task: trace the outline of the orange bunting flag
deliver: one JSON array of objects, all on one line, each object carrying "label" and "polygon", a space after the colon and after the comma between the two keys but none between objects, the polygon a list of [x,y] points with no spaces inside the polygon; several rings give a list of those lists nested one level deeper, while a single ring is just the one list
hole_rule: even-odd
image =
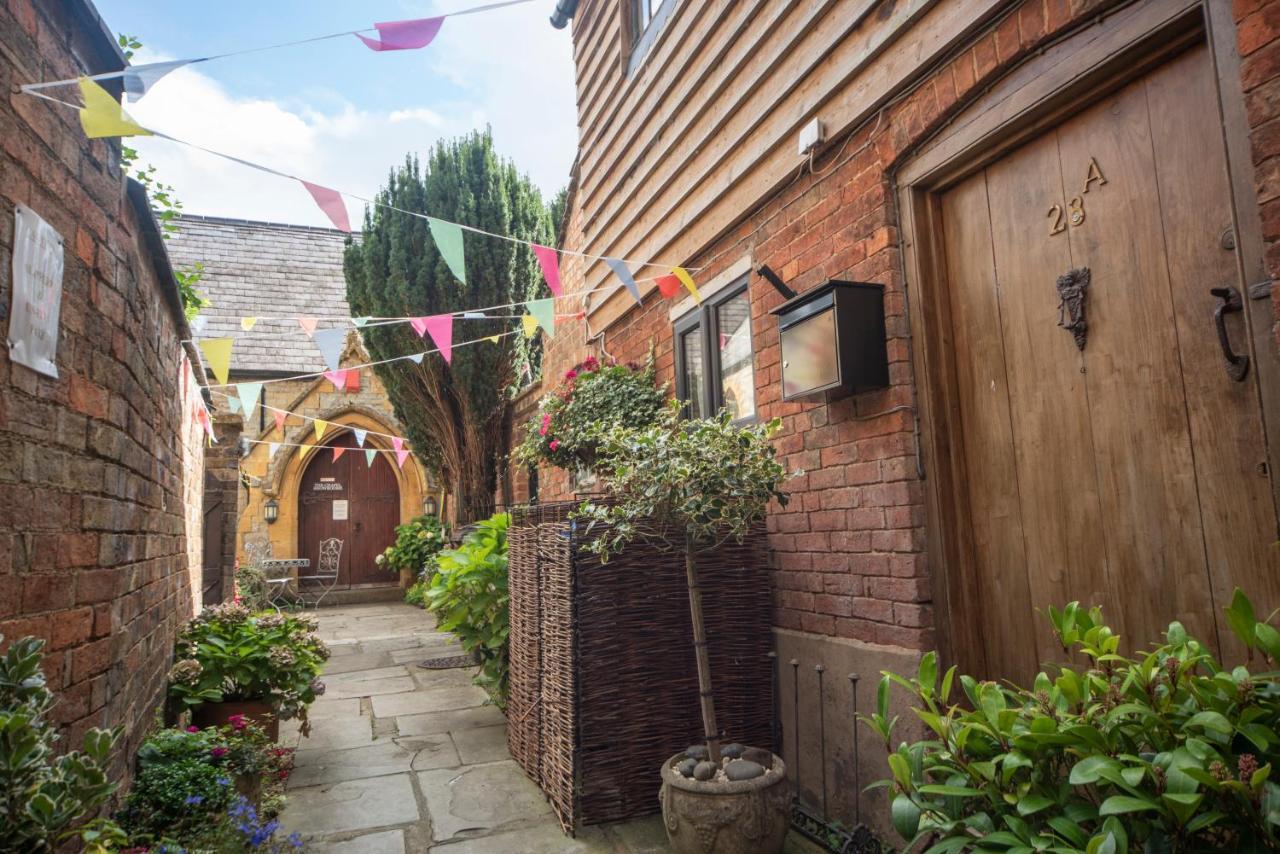
[{"label": "orange bunting flag", "polygon": [[670,299],[677,294],[681,286],[681,282],[679,278],[673,274],[662,276],[657,278],[655,283],[662,297]]},{"label": "orange bunting flag", "polygon": [[283,433],[288,413],[281,411],[275,411],[273,414],[277,430]]},{"label": "orange bunting flag", "polygon": [[309,336],[313,335],[318,325],[318,321],[316,318],[306,317],[301,317],[297,319],[300,326]]},{"label": "orange bunting flag", "polygon": [[333,461],[337,461],[345,452],[348,448],[341,446],[332,446],[333,454]]}]

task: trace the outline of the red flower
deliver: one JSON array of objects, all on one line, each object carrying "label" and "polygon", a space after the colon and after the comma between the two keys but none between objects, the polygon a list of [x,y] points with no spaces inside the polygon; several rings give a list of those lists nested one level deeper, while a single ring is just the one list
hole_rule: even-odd
[{"label": "red flower", "polygon": [[225,755],[229,752],[228,748],[219,746],[211,749],[211,756],[216,759]]},{"label": "red flower", "polygon": [[566,382],[571,382],[577,378],[578,374],[574,369],[570,369],[565,374],[564,378]]},{"label": "red flower", "polygon": [[552,440],[549,444],[549,449],[553,452],[559,448],[560,444],[557,440]]},{"label": "red flower", "polygon": [[234,730],[242,730],[249,724],[244,714],[236,714],[228,717],[228,722]]},{"label": "red flower", "polygon": [[200,731],[200,728],[194,725],[191,725],[186,728],[187,733],[196,733]]}]

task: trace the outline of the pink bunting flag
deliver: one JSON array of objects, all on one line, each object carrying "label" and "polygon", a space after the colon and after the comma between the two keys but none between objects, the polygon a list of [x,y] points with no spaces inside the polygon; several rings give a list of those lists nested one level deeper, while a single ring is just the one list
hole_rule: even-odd
[{"label": "pink bunting flag", "polygon": [[337,461],[348,448],[341,446],[332,446],[333,454],[333,461]]},{"label": "pink bunting flag", "polygon": [[318,325],[318,319],[310,317],[300,317],[297,319],[300,326],[309,336],[313,335]]},{"label": "pink bunting flag", "polygon": [[339,370],[337,371],[327,371],[323,372],[323,376],[327,379],[334,385],[336,389],[341,390],[345,389],[348,378],[348,370]]},{"label": "pink bunting flag", "polygon": [[557,296],[562,296],[562,288],[558,263],[558,256],[555,249],[535,244],[530,244],[541,267],[544,277],[552,293]]},{"label": "pink bunting flag", "polygon": [[347,210],[341,195],[338,191],[299,179],[311,195],[319,207],[331,221],[336,229],[350,233],[351,229]]},{"label": "pink bunting flag", "polygon": [[453,320],[453,314],[443,314],[434,316],[413,318],[410,322],[413,329],[421,336],[430,334],[432,340],[447,363],[451,363]]},{"label": "pink bunting flag", "polygon": [[283,433],[288,413],[281,411],[275,411],[273,414],[277,430]]},{"label": "pink bunting flag", "polygon": [[444,20],[442,16],[439,17],[375,23],[374,27],[378,32],[378,38],[372,38],[356,33],[358,37],[371,49],[378,52],[394,50],[419,49],[428,46],[437,34]]},{"label": "pink bunting flag", "polygon": [[403,448],[404,439],[392,436],[391,442],[396,455],[398,465],[401,469],[410,452]]}]

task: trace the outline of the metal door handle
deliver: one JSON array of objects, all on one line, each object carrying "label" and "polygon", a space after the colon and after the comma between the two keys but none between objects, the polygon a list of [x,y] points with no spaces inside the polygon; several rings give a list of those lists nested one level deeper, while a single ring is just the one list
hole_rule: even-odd
[{"label": "metal door handle", "polygon": [[1232,349],[1225,323],[1225,315],[1242,311],[1243,307],[1239,293],[1235,287],[1230,285],[1211,289],[1211,294],[1223,301],[1214,311],[1214,321],[1225,364],[1226,372],[1230,379],[1238,382],[1243,380],[1247,374],[1249,366],[1249,357],[1245,354],[1236,354]]}]

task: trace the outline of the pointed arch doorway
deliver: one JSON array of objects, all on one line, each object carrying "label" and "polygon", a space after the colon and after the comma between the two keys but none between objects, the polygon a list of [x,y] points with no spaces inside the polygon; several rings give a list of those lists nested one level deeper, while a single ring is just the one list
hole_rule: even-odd
[{"label": "pointed arch doorway", "polygon": [[[335,537],[343,541],[338,580],[339,587],[397,583],[392,575],[375,564],[375,557],[393,543],[400,512],[399,484],[388,454],[378,453],[370,466],[363,450],[357,446],[353,435],[347,431],[333,438],[318,449],[307,463],[300,484],[298,499],[299,538],[297,555],[310,559],[313,570],[317,568],[321,540]],[[346,449],[335,461],[333,448]]]}]

